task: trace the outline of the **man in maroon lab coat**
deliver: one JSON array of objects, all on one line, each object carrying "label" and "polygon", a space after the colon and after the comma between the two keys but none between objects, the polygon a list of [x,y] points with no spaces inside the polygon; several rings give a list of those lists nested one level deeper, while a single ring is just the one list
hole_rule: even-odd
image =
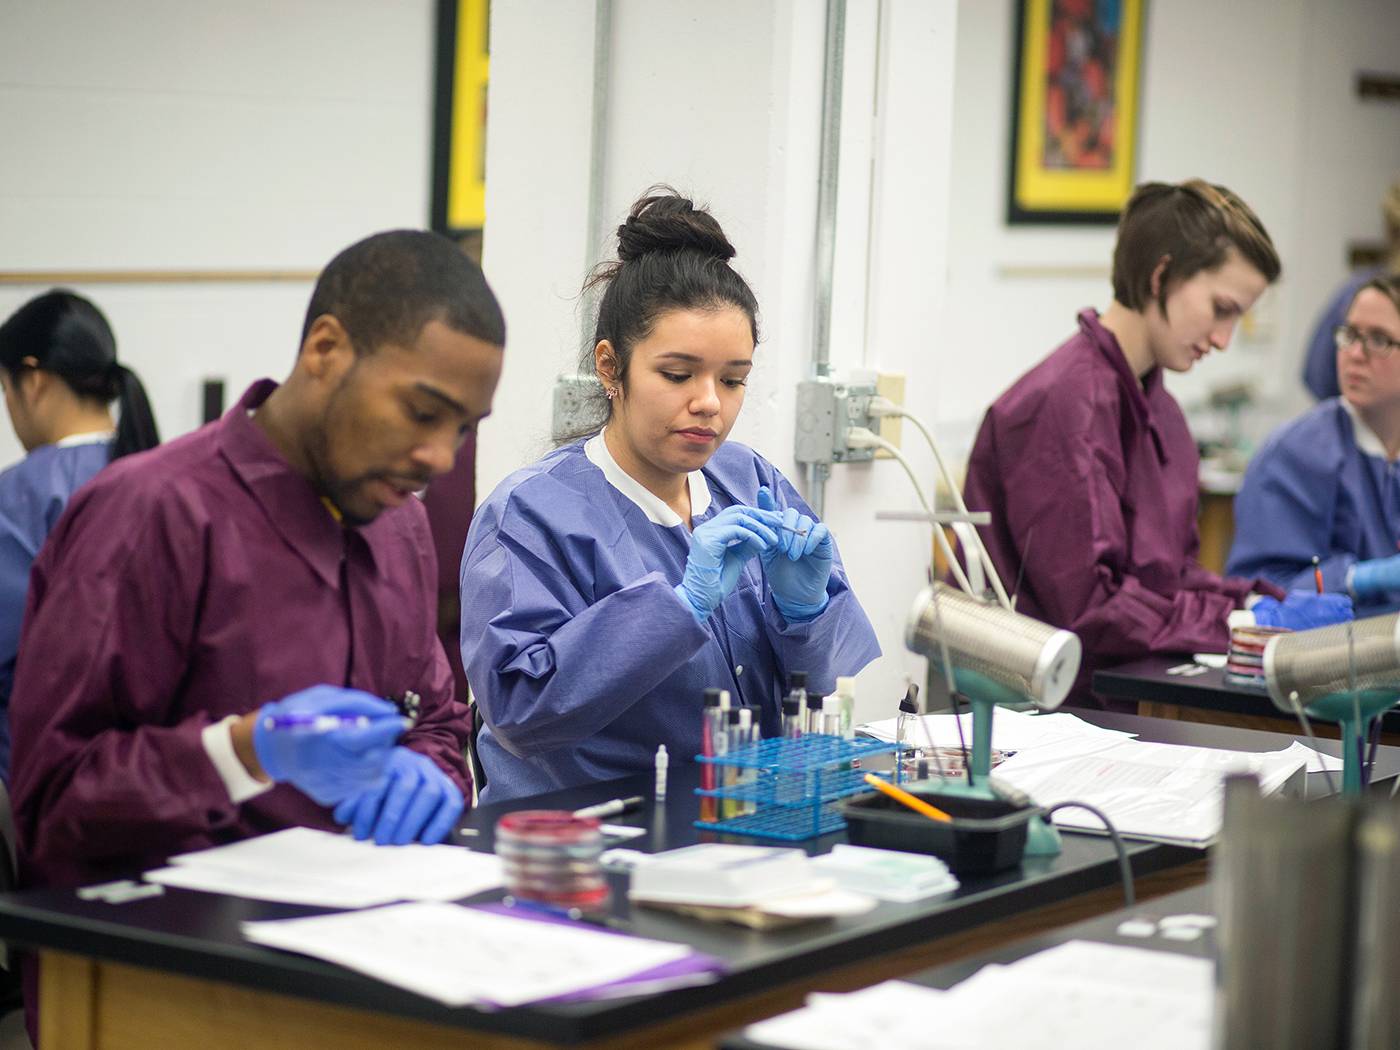
[{"label": "man in maroon lab coat", "polygon": [[1198,455],[1183,413],[1163,384],[1163,370],[1185,372],[1212,350],[1224,350],[1239,319],[1280,273],[1280,262],[1266,231],[1249,207],[1226,188],[1193,179],[1179,185],[1151,183],[1138,187],[1121,218],[1113,264],[1113,301],[1105,312],[1081,311],[1076,333],[993,403],[982,423],[969,462],[966,495],[968,508],[992,512],[985,545],[1006,585],[1020,579],[1018,611],[1079,634],[1085,652],[1075,699],[1092,702],[1087,686],[1095,668],[1158,652],[1226,651],[1229,613],[1249,604],[1256,622],[1300,629],[1351,617],[1350,605],[1331,596],[1285,595],[1267,581],[1217,577],[1197,564]]},{"label": "man in maroon lab coat", "polygon": [[[394,231],[353,244],[328,265],[313,292],[294,369],[282,386],[262,379],[222,419],[151,451],[121,461],[75,496],[34,566],[11,708],[14,742],[13,795],[24,885],[75,884],[150,867],[170,855],[297,825],[352,830],[381,843],[441,840],[459,816],[470,784],[461,758],[468,724],[435,630],[436,565],[425,513],[414,493],[449,468],[464,436],[488,413],[501,366],[505,321],[479,269],[444,238],[418,231]],[[411,728],[387,698],[411,703],[420,698]]]}]

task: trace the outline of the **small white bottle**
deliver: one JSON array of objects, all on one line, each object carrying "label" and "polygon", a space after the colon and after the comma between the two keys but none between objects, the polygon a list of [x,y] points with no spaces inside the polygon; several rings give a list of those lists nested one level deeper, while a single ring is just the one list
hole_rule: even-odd
[{"label": "small white bottle", "polygon": [[854,676],[837,676],[835,695],[838,699],[840,712],[840,735],[848,739],[853,738],[854,734],[855,682]]},{"label": "small white bottle", "polygon": [[667,780],[669,759],[666,746],[662,743],[658,748],[655,755],[655,770],[654,797],[656,801],[665,801],[667,792]]}]

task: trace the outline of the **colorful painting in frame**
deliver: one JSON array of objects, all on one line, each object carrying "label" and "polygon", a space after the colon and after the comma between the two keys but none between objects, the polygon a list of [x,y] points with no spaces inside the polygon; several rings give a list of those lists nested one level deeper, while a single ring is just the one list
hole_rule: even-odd
[{"label": "colorful painting in frame", "polygon": [[485,220],[485,163],[487,96],[489,77],[489,0],[438,0],[437,9],[433,152],[432,229],[457,238],[480,232]]},{"label": "colorful painting in frame", "polygon": [[1113,224],[1132,191],[1139,117],[1139,91],[1145,0],[1018,0],[1008,211],[1008,223]]}]

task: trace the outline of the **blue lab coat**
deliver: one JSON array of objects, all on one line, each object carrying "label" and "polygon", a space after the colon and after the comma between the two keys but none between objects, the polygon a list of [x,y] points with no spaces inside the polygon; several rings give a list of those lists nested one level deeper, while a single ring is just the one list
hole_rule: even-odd
[{"label": "blue lab coat", "polygon": [[18,463],[0,473],[0,777],[9,784],[10,742],[8,711],[32,563],[74,492],[91,478],[110,460],[111,440],[105,436],[100,440],[38,447]]},{"label": "blue lab coat", "polygon": [[[1274,432],[1252,460],[1235,503],[1236,534],[1228,565],[1228,572],[1262,576],[1287,589],[1314,589],[1313,556],[1320,557],[1326,590],[1344,592],[1348,569],[1358,561],[1395,555],[1400,534],[1400,483],[1395,462],[1387,461],[1378,439],[1352,416],[1342,398],[1331,398]],[[1400,591],[1357,604],[1357,616],[1375,615],[1400,608]]]},{"label": "blue lab coat", "polygon": [[[687,760],[700,751],[702,690],[725,687],[739,703],[759,706],[764,735],[777,735],[787,672],[807,671],[810,691],[830,692],[836,675],[853,675],[880,653],[873,629],[847,581],[838,552],[828,586],[829,606],[810,622],[788,624],[775,607],[759,558],[747,561],[738,585],[703,626],[676,594],[689,551],[689,532],[666,506],[619,470],[600,437],[562,447],[504,480],[476,511],[461,563],[461,647],[469,682],[485,722],[476,745],[488,779],[481,799],[492,802],[650,770],[658,745],[665,744],[673,760]],[[755,504],[758,487],[768,485],[780,504],[814,516],[793,487],[771,464],[743,445],[728,441],[689,479],[694,527],[732,504]]]}]

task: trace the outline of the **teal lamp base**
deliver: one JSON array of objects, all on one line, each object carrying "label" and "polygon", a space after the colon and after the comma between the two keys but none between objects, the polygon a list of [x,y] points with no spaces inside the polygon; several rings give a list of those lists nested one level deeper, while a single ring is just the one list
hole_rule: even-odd
[{"label": "teal lamp base", "polygon": [[1356,795],[1362,792],[1362,752],[1371,734],[1373,723],[1396,703],[1397,695],[1393,690],[1372,689],[1330,694],[1308,704],[1305,709],[1310,716],[1339,724],[1343,750],[1343,794]]},{"label": "teal lamp base", "polygon": [[1058,856],[1062,851],[1062,843],[1060,833],[1049,818],[1044,816],[1033,819],[1028,827],[1028,835],[1024,855],[1028,857],[1035,856],[1049,857]]},{"label": "teal lamp base", "polygon": [[[999,800],[1003,798],[992,789],[990,781],[992,728],[995,708],[998,703],[1022,702],[1024,698],[971,670],[957,670],[955,674],[956,684],[971,708],[973,716],[973,739],[969,757],[969,772],[965,777],[943,781],[939,788],[940,793],[964,797]],[[1028,823],[1026,844],[1023,856],[1056,856],[1062,852],[1060,833],[1047,817],[1036,817]]]}]

